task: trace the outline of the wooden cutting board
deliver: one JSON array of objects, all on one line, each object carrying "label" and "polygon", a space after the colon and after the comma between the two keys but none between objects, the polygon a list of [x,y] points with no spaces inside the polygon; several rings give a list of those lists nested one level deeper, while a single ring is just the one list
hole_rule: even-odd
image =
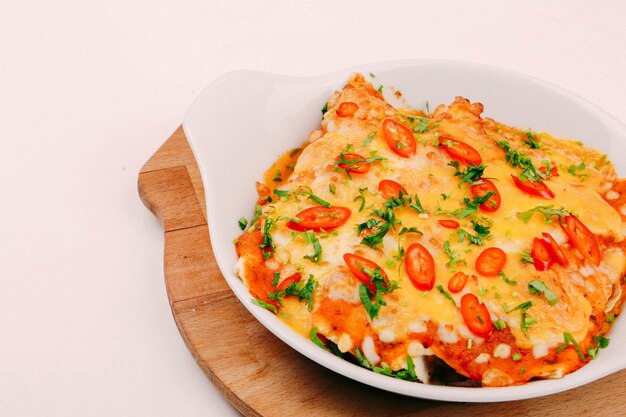
[{"label": "wooden cutting board", "polygon": [[205,198],[199,170],[181,126],[159,149],[142,168],[138,181],[139,194],[144,203],[162,223],[165,231],[164,262],[165,283],[172,313],[184,341],[198,364],[224,396],[245,416],[317,416],[368,416],[385,417],[408,416],[551,416],[611,416],[626,415],[626,399],[623,395],[626,371],[619,372],[601,380],[573,390],[552,396],[522,401],[499,403],[448,403],[404,397],[366,386],[328,370],[294,351],[263,327],[239,302],[223,279],[213,255],[207,226]]}]

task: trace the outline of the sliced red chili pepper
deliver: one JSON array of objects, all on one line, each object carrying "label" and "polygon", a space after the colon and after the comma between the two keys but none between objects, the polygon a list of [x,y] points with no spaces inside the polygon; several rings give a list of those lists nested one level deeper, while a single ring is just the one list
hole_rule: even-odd
[{"label": "sliced red chili pepper", "polygon": [[366,258],[351,253],[347,253],[343,255],[344,260],[350,271],[358,280],[362,282],[374,293],[376,292],[376,285],[370,281],[372,277],[364,270],[368,269],[372,271],[379,269],[385,280],[388,279],[385,272],[378,264]]},{"label": "sliced red chili pepper", "polygon": [[330,230],[345,224],[351,215],[351,210],[348,208],[335,206],[329,207],[316,206],[303,210],[295,216],[301,221],[299,223],[292,221],[287,222],[287,227],[293,230],[300,231],[305,231],[309,230],[318,231],[321,229]]},{"label": "sliced red chili pepper", "polygon": [[474,294],[468,293],[461,298],[461,310],[462,316],[468,328],[475,334],[486,339],[492,331],[493,327],[488,309],[484,304],[480,303],[478,299]]},{"label": "sliced red chili pepper", "polygon": [[536,270],[541,271],[547,271],[552,263],[552,255],[547,243],[543,239],[535,238],[534,237],[530,254],[534,262],[534,266]]},{"label": "sliced red chili pepper", "polygon": [[405,266],[409,277],[414,286],[419,290],[424,291],[429,291],[434,287],[435,279],[435,264],[432,256],[425,247],[418,243],[413,243],[407,248],[405,256]]},{"label": "sliced red chili pepper", "polygon": [[479,152],[471,146],[450,136],[443,135],[439,137],[439,147],[445,151],[451,158],[457,161],[462,162],[468,165],[479,165],[483,162]]},{"label": "sliced red chili pepper", "polygon": [[544,182],[534,181],[521,181],[516,175],[510,174],[517,188],[531,195],[546,199],[552,199],[556,196],[554,194]]},{"label": "sliced red chili pepper", "polygon": [[438,223],[442,226],[446,228],[455,229],[459,227],[460,227],[459,221],[458,223],[457,221],[450,219],[445,219],[441,220],[438,220]]},{"label": "sliced red chili pepper", "polygon": [[468,279],[468,275],[463,272],[457,271],[448,282],[448,290],[452,293],[458,293],[463,290],[466,284]]},{"label": "sliced red chili pepper", "polygon": [[482,178],[477,181],[481,183],[471,185],[471,191],[474,196],[478,198],[484,197],[486,195],[491,192],[493,193],[485,203],[480,204],[479,207],[483,210],[488,212],[492,212],[497,211],[501,204],[501,197],[499,192],[495,185],[491,181],[487,179]]},{"label": "sliced red chili pepper", "polygon": [[404,125],[389,118],[385,118],[382,123],[383,135],[390,149],[399,156],[407,158],[415,153],[416,147],[416,142],[412,131]]},{"label": "sliced red chili pepper", "polygon": [[339,106],[336,112],[336,114],[340,117],[350,117],[354,115],[355,113],[359,108],[359,107],[356,103],[352,102],[342,102]]},{"label": "sliced red chili pepper", "polygon": [[550,234],[546,232],[542,232],[543,239],[547,244],[553,258],[556,262],[563,266],[567,266],[569,262],[565,256],[560,246]]},{"label": "sliced red chili pepper", "polygon": [[[366,158],[358,154],[352,153],[343,153],[343,160],[346,163],[340,163],[336,165],[341,168],[353,173],[359,174],[363,174],[369,172],[371,168],[371,163],[366,162]],[[335,159],[338,161],[342,160],[341,159],[341,155]]]},{"label": "sliced red chili pepper", "polygon": [[497,276],[506,264],[507,259],[507,255],[502,249],[495,247],[491,247],[484,250],[476,259],[475,266],[477,272],[484,276]]},{"label": "sliced red chili pepper", "polygon": [[284,290],[292,284],[299,282],[302,280],[302,275],[298,273],[294,273],[279,283],[276,288],[278,291]]},{"label": "sliced red chili pepper", "polygon": [[571,242],[590,263],[596,266],[600,264],[602,257],[595,236],[579,219],[572,215],[568,215],[563,218],[560,225],[568,236]]},{"label": "sliced red chili pepper", "polygon": [[407,195],[407,191],[402,185],[395,181],[388,179],[384,179],[379,182],[378,189],[379,191],[385,199],[388,199],[394,197],[398,198],[402,192],[402,195]]}]

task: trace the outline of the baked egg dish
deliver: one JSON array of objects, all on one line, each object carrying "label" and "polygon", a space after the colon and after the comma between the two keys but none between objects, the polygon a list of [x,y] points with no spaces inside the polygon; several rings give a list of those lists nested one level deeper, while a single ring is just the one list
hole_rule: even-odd
[{"label": "baked egg dish", "polygon": [[273,312],[288,326],[325,350],[380,374],[416,382],[463,386],[508,386],[542,378],[558,378],[585,365],[610,344],[606,334],[622,308],[625,264],[626,181],[619,179],[607,156],[578,142],[526,129],[513,128],[483,116],[483,105],[458,96],[450,105],[440,105],[432,111],[393,107],[363,75],[357,73],[324,105],[321,128],[312,132],[303,146],[284,152],[256,185],[258,198],[252,219],[241,218],[239,224],[244,233],[234,241],[238,257],[235,272],[249,289],[254,303]]}]

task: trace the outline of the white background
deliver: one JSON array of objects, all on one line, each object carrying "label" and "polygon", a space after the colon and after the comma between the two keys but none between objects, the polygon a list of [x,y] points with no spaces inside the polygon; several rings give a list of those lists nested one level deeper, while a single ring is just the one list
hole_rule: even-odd
[{"label": "white background", "polygon": [[172,319],[165,292],[162,265],[163,240],[161,226],[142,205],[135,189],[139,168],[181,122],[186,109],[200,90],[220,75],[233,69],[251,69],[295,75],[316,75],[367,62],[411,58],[432,58],[471,61],[509,68],[547,80],[589,99],[626,122],[626,24],[626,3],[619,1],[429,1],[212,1],[38,1],[0,0],[0,191],[0,416],[173,416],[228,416],[237,414],[219,394],[188,354]]}]

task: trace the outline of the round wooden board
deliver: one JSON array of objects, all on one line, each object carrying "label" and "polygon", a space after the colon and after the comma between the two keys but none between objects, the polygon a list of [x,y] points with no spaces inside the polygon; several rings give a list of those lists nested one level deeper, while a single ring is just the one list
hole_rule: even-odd
[{"label": "round wooden board", "polygon": [[205,199],[198,167],[181,127],[170,137],[143,167],[139,175],[138,186],[141,199],[162,223],[165,231],[164,267],[166,287],[174,319],[189,350],[205,373],[229,401],[245,416],[378,416],[521,416],[533,415],[552,416],[610,416],[625,415],[626,398],[622,396],[626,370],[577,389],[543,398],[503,403],[446,403],[399,396],[361,384],[326,369],[291,349],[262,326],[238,301],[222,277],[213,255],[207,227]]}]

